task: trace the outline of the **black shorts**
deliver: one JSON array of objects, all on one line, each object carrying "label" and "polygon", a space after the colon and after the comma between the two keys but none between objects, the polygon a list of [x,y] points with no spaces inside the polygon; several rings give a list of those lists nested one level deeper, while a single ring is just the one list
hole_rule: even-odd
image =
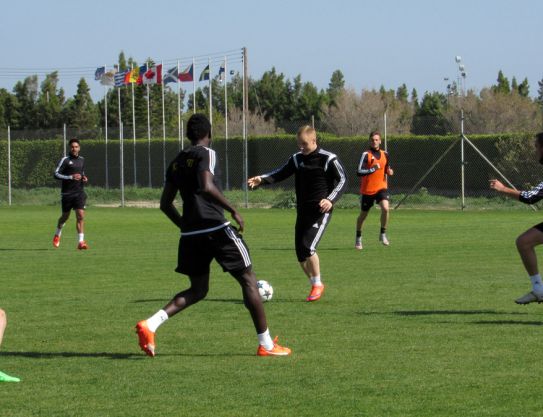
[{"label": "black shorts", "polygon": [[389,200],[388,189],[383,189],[372,195],[368,195],[362,194],[360,197],[361,210],[365,212],[369,211],[374,204],[375,203],[379,204],[382,200]]},{"label": "black shorts", "polygon": [[299,262],[302,262],[314,254],[327,226],[331,220],[332,212],[324,213],[316,212],[314,213],[298,213],[297,216],[295,228],[295,248],[297,257]]},{"label": "black shorts", "polygon": [[175,271],[189,276],[197,276],[209,273],[211,261],[215,258],[225,272],[233,273],[247,269],[251,266],[251,261],[248,247],[243,240],[240,234],[230,225],[210,233],[206,233],[187,236],[181,236],[178,249],[178,265]]},{"label": "black shorts", "polygon": [[77,194],[67,195],[63,195],[61,199],[62,212],[68,212],[71,210],[85,209],[85,206],[87,197],[86,193],[82,192]]},{"label": "black shorts", "polygon": [[532,227],[538,230],[543,233],[543,223],[540,223],[534,226]]}]

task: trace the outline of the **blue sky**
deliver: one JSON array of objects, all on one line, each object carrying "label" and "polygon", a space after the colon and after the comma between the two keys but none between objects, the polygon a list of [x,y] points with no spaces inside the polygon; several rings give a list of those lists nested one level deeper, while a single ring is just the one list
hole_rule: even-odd
[{"label": "blue sky", "polygon": [[[480,0],[445,2],[425,0],[399,1],[327,1],[317,0],[260,2],[243,0],[186,2],[182,1],[143,2],[125,1],[29,0],[5,3],[0,20],[1,57],[0,86],[11,90],[16,81],[25,77],[22,70],[43,73],[44,69],[82,67],[81,74],[86,73],[95,98],[104,90],[92,78],[92,68],[115,62],[121,49],[140,62],[148,57],[167,60],[248,47],[250,74],[257,77],[273,66],[290,77],[300,74],[320,88],[326,88],[332,72],[338,68],[344,73],[347,85],[357,89],[386,87],[395,88],[405,82],[409,89],[416,87],[420,95],[427,90],[445,91],[444,77],[456,78],[458,70],[453,57],[461,55],[467,71],[467,87],[478,89],[493,83],[500,68],[510,78],[515,75],[519,81],[528,76],[532,96],[537,92],[537,81],[543,79],[543,65],[541,21],[543,2],[535,0],[495,1]],[[74,94],[79,75],[63,77],[61,83],[68,95]],[[5,77],[1,69],[18,67],[19,75]]]}]

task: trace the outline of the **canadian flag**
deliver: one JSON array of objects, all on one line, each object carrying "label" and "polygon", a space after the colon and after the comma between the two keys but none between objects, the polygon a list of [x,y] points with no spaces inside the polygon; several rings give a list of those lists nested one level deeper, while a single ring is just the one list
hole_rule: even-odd
[{"label": "canadian flag", "polygon": [[143,84],[162,84],[162,64],[160,64],[150,68],[144,73],[142,81],[143,81]]}]

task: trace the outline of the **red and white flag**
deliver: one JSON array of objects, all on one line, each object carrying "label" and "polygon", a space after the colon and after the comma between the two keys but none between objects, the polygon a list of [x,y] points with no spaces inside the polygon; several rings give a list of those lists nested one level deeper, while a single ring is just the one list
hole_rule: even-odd
[{"label": "red and white flag", "polygon": [[144,73],[142,78],[143,84],[162,84],[162,64],[160,64],[150,68]]}]

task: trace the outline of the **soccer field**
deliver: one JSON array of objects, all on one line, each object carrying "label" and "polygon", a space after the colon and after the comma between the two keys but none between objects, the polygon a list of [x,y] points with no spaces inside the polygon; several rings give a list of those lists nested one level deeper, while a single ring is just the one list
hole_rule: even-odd
[{"label": "soccer field", "polygon": [[78,253],[73,215],[64,231],[61,247],[56,250],[50,245],[59,207],[0,207],[0,306],[6,310],[9,322],[0,352],[0,370],[23,379],[21,383],[0,384],[0,415],[5,416],[492,416],[534,416],[543,414],[540,397],[542,309],[540,305],[516,306],[512,300],[531,289],[515,249],[514,237],[541,219],[541,214],[530,211],[472,212],[392,211],[389,248],[378,245],[378,211],[371,212],[364,234],[364,251],[358,252],[353,249],[355,210],[337,210],[319,248],[326,291],[322,300],[310,304],[304,301],[310,288],[295,259],[293,247],[294,210],[245,210],[246,237],[258,277],[270,281],[275,290],[274,299],[266,305],[271,332],[294,351],[290,358],[255,357],[257,341],[237,283],[214,264],[208,298],[168,321],[157,332],[157,358],[147,358],[139,349],[133,326],[163,306],[189,280],[173,271],[176,264],[178,231],[158,209],[88,209],[86,237],[91,250]]}]

